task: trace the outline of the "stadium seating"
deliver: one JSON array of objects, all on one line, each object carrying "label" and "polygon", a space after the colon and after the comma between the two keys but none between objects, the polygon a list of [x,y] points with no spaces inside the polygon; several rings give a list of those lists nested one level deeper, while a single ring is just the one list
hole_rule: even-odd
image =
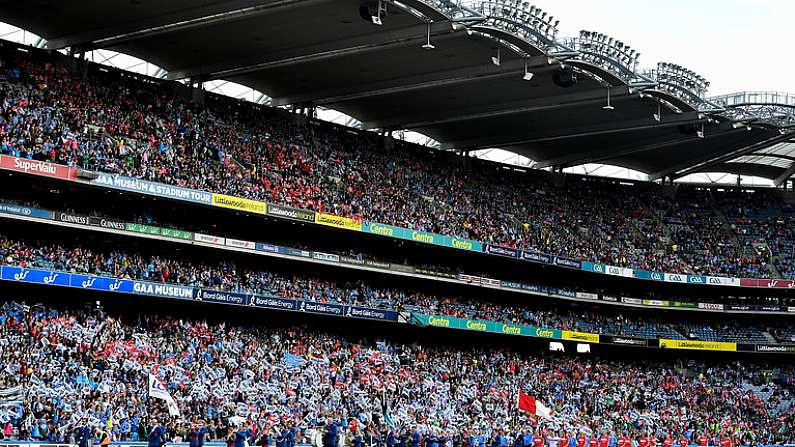
[{"label": "stadium seating", "polygon": [[[672,349],[630,358],[604,355],[555,355],[481,340],[474,347],[418,337],[433,330],[413,327],[413,333],[363,337],[350,328],[321,329],[269,319],[267,324],[219,322],[195,316],[153,311],[138,303],[115,313],[50,299],[43,304],[3,292],[0,310],[0,438],[74,444],[82,425],[109,431],[120,441],[144,441],[154,424],[165,423],[169,441],[185,436],[194,422],[207,428],[210,440],[227,440],[242,425],[252,427],[252,445],[288,447],[335,428],[347,441],[323,447],[507,447],[587,447],[573,439],[610,437],[609,447],[623,447],[616,437],[667,439],[690,444],[705,436],[713,446],[729,438],[742,445],[795,443],[795,373],[790,364],[686,355]],[[201,104],[185,101],[184,86],[89,65],[85,73],[70,70],[60,54],[0,50],[0,153],[269,202],[590,261],[674,273],[762,278],[795,278],[793,209],[777,191],[725,192],[684,185],[674,187],[642,182],[618,182],[543,172],[517,172],[492,163],[392,141],[381,136],[308,120],[302,116],[209,94]],[[788,320],[728,318],[721,314],[641,309],[553,300],[520,303],[497,293],[476,297],[435,286],[430,292],[408,280],[397,286],[387,280],[356,279],[244,260],[218,251],[210,255],[152,254],[141,246],[103,247],[89,236],[76,241],[55,234],[17,235],[1,230],[0,264],[274,296],[321,303],[335,303],[598,334],[657,339],[795,345],[795,331]],[[552,417],[541,422],[518,411],[515,402],[521,390],[552,408]],[[168,405],[150,396],[154,378],[175,401],[180,417],[170,418]],[[12,290],[43,290],[17,281]],[[643,297],[663,298],[653,290]]]},{"label": "stadium seating", "polygon": [[375,286],[364,280],[350,282],[329,280],[300,274],[286,274],[239,265],[229,260],[218,259],[214,262],[193,261],[176,257],[153,256],[130,250],[101,250],[85,248],[88,237],[81,244],[65,242],[51,243],[37,240],[13,239],[0,235],[0,264],[78,273],[84,273],[200,287],[243,293],[252,293],[324,303],[346,304],[499,322],[595,333],[649,338],[690,339],[752,343],[769,343],[775,341],[767,338],[762,332],[769,331],[783,334],[782,342],[789,342],[787,322],[751,325],[747,323],[718,317],[684,322],[675,316],[662,316],[644,312],[642,318],[630,316],[626,309],[566,309],[562,302],[553,307],[490,301],[483,297],[445,296],[407,287],[393,288]]},{"label": "stadium seating", "polygon": [[[322,124],[307,126],[293,115],[207,94],[206,105],[189,104],[178,98],[173,83],[149,82],[92,66],[85,79],[41,55],[5,51],[1,73],[0,153],[49,161],[187,187],[264,200],[346,216],[576,258],[665,272],[760,277],[793,276],[789,232],[784,228],[767,235],[769,255],[737,244],[737,235],[718,198],[689,187],[670,188],[652,184],[622,185],[571,176],[561,182],[540,174],[522,174],[501,169],[498,165],[404,144],[386,145],[384,138]],[[746,200],[746,214],[756,215],[755,202]],[[744,232],[751,224],[736,228]]]},{"label": "stadium seating", "polygon": [[[420,434],[424,439],[444,437],[454,446],[501,445],[497,435],[521,439],[524,433],[543,437],[557,446],[556,439],[584,434],[660,438],[730,437],[743,444],[792,442],[793,372],[791,368],[707,363],[693,360],[686,363],[623,361],[561,356],[548,357],[508,350],[408,344],[327,334],[299,327],[250,327],[147,314],[129,316],[107,315],[101,312],[7,302],[0,307],[0,360],[6,373],[0,376],[0,426],[9,427],[10,437],[61,443],[73,441],[76,428],[89,423],[112,431],[118,440],[144,440],[153,421],[166,421],[169,439],[186,434],[189,422],[201,420],[211,439],[225,439],[235,416],[249,421],[259,439],[290,428],[299,433],[325,423],[339,424],[342,437],[366,434],[379,439],[369,445],[386,445],[387,433]],[[554,410],[543,432],[514,407],[519,390],[533,395]],[[148,372],[160,380],[176,402],[182,416],[169,419],[164,404],[145,397]],[[20,403],[8,399],[21,384],[29,398]]]}]

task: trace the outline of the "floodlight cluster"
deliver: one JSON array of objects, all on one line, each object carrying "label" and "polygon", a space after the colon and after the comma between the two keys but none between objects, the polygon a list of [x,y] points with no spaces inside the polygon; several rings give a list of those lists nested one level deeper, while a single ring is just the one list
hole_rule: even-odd
[{"label": "floodlight cluster", "polygon": [[537,35],[548,41],[554,41],[557,35],[559,20],[541,9],[522,0],[493,0],[480,2],[475,9],[496,25],[505,28],[512,32],[530,29]]},{"label": "floodlight cluster", "polygon": [[655,80],[659,83],[661,88],[671,91],[672,93],[687,92],[694,94],[699,98],[704,98],[710,84],[706,79],[691,70],[676,64],[660,62],[654,72]]},{"label": "floodlight cluster", "polygon": [[580,52],[580,58],[597,64],[601,66],[612,66],[628,73],[634,73],[636,67],[640,57],[640,53],[633,48],[619,40],[598,32],[583,30],[575,41],[574,48]]}]

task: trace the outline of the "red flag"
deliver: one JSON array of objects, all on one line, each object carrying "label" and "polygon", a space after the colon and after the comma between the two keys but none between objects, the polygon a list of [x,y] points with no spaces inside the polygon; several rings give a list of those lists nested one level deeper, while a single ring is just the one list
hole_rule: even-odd
[{"label": "red flag", "polygon": [[521,391],[520,390],[518,398],[518,408],[532,415],[548,418],[551,416],[551,410],[538,401],[532,396],[526,394]]}]

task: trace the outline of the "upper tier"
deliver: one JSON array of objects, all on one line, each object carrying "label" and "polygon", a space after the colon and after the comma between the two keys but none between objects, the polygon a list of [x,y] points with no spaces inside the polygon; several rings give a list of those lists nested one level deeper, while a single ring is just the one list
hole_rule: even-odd
[{"label": "upper tier", "polygon": [[[326,223],[365,229],[360,222],[378,222],[404,228],[410,238],[452,245],[459,241],[467,249],[494,251],[496,245],[552,255],[540,257],[594,270],[612,270],[601,264],[633,268],[613,270],[614,274],[651,278],[690,282],[690,277],[649,273],[691,274],[694,282],[709,282],[712,275],[719,284],[765,286],[766,282],[743,283],[727,277],[766,278],[793,278],[793,210],[780,191],[724,192],[685,187],[674,189],[650,183],[624,183],[572,176],[559,176],[537,171],[520,172],[504,166],[395,142],[375,135],[311,121],[287,113],[208,95],[203,105],[186,102],[176,93],[182,85],[157,82],[91,65],[84,79],[40,53],[1,52],[1,153],[256,200],[281,204],[352,219]],[[240,209],[264,213],[265,206],[236,202]],[[214,204],[230,206],[220,194],[208,195]],[[402,234],[403,230],[384,226],[385,231]]]}]

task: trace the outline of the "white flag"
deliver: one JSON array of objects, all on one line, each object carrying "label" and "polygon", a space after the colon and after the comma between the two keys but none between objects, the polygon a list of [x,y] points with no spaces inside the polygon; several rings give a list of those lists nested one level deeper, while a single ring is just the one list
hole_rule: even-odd
[{"label": "white flag", "polygon": [[177,404],[159,380],[155,376],[150,373],[149,376],[149,389],[148,393],[150,397],[161,399],[166,401],[169,413],[172,416],[180,416],[180,413]]}]

